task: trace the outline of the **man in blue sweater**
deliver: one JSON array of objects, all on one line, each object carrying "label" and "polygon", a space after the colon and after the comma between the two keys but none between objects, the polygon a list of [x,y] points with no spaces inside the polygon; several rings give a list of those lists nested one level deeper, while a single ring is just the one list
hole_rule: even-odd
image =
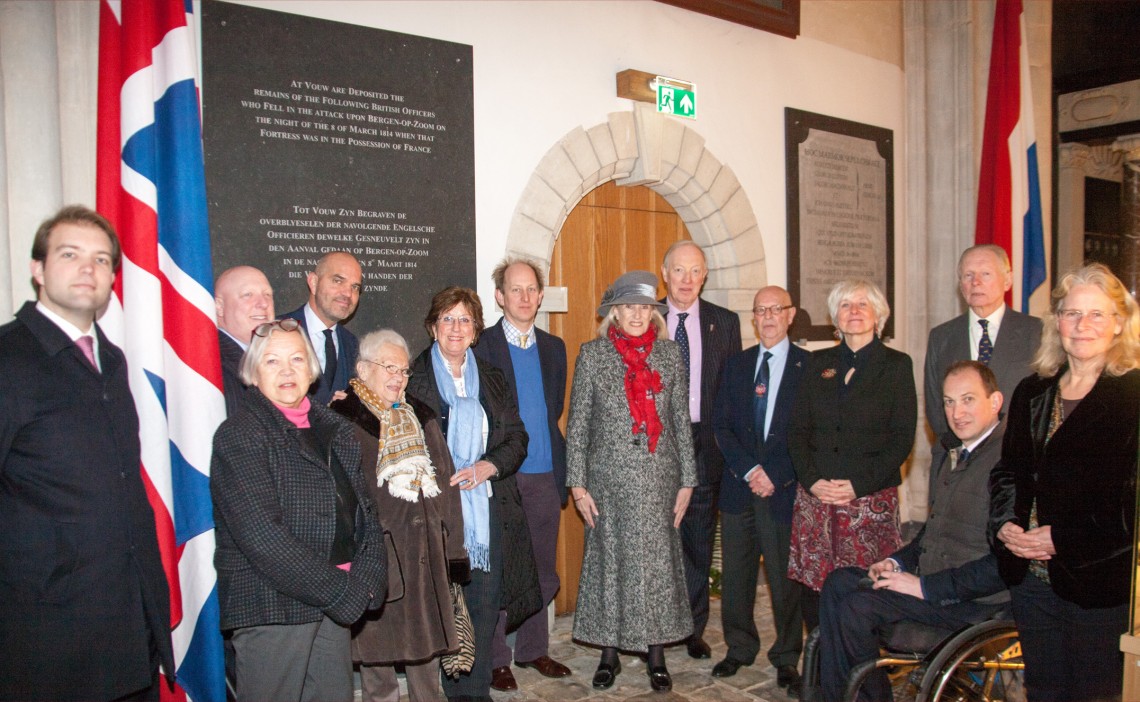
[{"label": "man in blue sweater", "polygon": [[[564,409],[567,367],[565,346],[562,340],[538,328],[535,322],[543,296],[544,282],[542,269],[534,262],[520,258],[507,258],[494,269],[495,299],[505,315],[498,323],[484,331],[473,351],[476,355],[502,370],[516,398],[529,439],[527,458],[515,475],[528,525],[544,604],[548,605],[561,585],[554,567],[561,507],[567,500],[565,441],[558,424]],[[570,675],[570,669],[548,656],[549,634],[546,607],[525,620],[518,630],[513,655],[516,666],[533,668],[546,677],[558,678]],[[505,640],[506,613],[501,613],[492,651],[492,687],[501,691],[515,690],[518,686],[510,669],[512,653]]]}]

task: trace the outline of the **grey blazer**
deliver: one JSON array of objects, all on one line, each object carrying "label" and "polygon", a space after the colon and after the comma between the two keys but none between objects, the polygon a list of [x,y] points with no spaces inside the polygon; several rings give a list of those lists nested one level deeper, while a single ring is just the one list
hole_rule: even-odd
[{"label": "grey blazer", "polygon": [[[941,386],[944,373],[954,362],[971,359],[967,312],[932,329],[929,335],[925,363],[924,400],[926,416],[936,438],[949,431],[942,407],[942,395]],[[989,366],[996,376],[1007,406],[1018,383],[1033,372],[1029,364],[1039,345],[1042,324],[1040,319],[1007,308],[1002,321]],[[934,453],[940,457],[942,450],[937,439],[934,443]]]}]

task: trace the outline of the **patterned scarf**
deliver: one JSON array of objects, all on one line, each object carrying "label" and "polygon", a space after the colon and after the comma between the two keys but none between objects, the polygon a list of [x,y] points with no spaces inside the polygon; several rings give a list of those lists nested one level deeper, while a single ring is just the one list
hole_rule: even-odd
[{"label": "patterned scarf", "polygon": [[647,357],[651,353],[656,337],[656,330],[653,326],[639,337],[631,337],[618,330],[617,325],[610,325],[608,335],[626,366],[627,370],[624,381],[625,392],[632,419],[632,434],[647,433],[649,453],[654,453],[663,427],[658,414],[655,402],[655,395],[663,389],[659,372],[650,368],[647,363]]},{"label": "patterned scarf", "polygon": [[[479,400],[479,378],[476,360],[472,351],[467,348],[463,377],[466,397],[459,397],[453,379],[437,342],[431,346],[432,363],[437,389],[443,401],[449,407],[447,442],[456,471],[466,468],[480,459],[485,449],[483,430],[484,411]],[[489,517],[490,483],[485,481],[471,490],[460,490],[464,529],[464,545],[473,568],[490,572],[490,524]]]},{"label": "patterned scarf", "polygon": [[384,408],[379,397],[357,378],[352,378],[349,383],[361,401],[380,422],[376,471],[378,486],[388,485],[388,491],[393,496],[409,502],[418,502],[420,490],[426,499],[437,496],[441,492],[435,477],[435,470],[426,447],[423,432],[413,409],[407,405],[404,395],[389,409]]}]

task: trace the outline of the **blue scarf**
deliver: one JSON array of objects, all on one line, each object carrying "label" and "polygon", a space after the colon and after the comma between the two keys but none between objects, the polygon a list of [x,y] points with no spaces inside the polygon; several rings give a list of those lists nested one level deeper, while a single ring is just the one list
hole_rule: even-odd
[{"label": "blue scarf", "polygon": [[[483,424],[484,411],[479,399],[479,378],[476,358],[470,348],[466,352],[463,380],[467,397],[458,396],[452,376],[436,341],[432,347],[432,365],[438,391],[445,404],[449,407],[447,441],[456,471],[462,470],[479,460],[484,452]],[[472,490],[460,490],[464,530],[464,544],[472,568],[490,572],[489,483],[483,483]]]}]

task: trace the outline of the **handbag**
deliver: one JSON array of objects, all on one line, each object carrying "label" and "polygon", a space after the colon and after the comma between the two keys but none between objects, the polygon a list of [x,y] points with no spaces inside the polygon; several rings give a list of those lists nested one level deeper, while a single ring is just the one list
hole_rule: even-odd
[{"label": "handbag", "polygon": [[444,673],[449,677],[454,679],[465,673],[470,673],[473,667],[475,656],[475,647],[473,625],[464,598],[462,588],[458,583],[452,582],[449,586],[455,622],[455,628],[458,640],[458,649],[452,653],[446,653],[441,656],[441,665]]}]

